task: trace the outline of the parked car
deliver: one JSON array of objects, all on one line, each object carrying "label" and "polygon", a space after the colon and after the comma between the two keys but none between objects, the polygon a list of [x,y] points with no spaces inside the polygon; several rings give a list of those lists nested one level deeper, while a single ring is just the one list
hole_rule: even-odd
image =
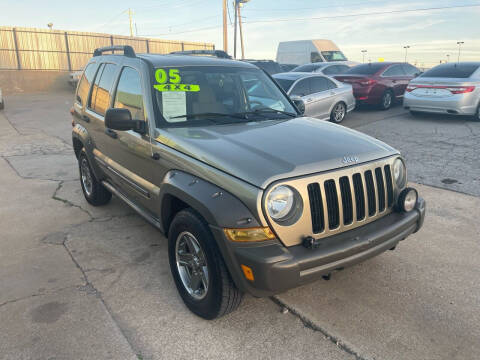
[{"label": "parked car", "polygon": [[83,70],[78,70],[80,71],[75,71],[70,73],[69,76],[68,81],[71,86],[75,89],[76,89],[78,83],[83,73]]},{"label": "parked car", "polygon": [[175,55],[181,55],[200,56],[209,56],[227,59],[232,59],[232,57],[222,50],[186,50],[182,51],[175,51],[170,53],[170,54]]},{"label": "parked car", "polygon": [[281,68],[280,64],[272,60],[262,60],[244,59],[246,60],[241,60],[250,63],[264,70],[271,75],[283,72],[282,68]]},{"label": "parked car", "polygon": [[355,108],[355,98],[354,98],[351,85],[342,83],[333,79],[322,75],[311,73],[288,72],[273,75],[273,77],[285,91],[293,100],[301,99],[305,107],[304,111],[305,115],[317,118],[323,120],[329,120],[336,123],[342,122],[348,113]]},{"label": "parked car", "polygon": [[326,39],[317,39],[313,40],[301,40],[280,42],[277,49],[276,61],[280,63],[295,63],[301,65],[309,63],[339,61],[346,61],[348,60],[333,41]]},{"label": "parked car", "polygon": [[[404,239],[421,228],[425,214],[425,204],[415,189],[408,187],[405,163],[398,151],[376,139],[350,129],[303,116],[277,84],[261,70],[245,62],[217,58],[150,54],[136,54],[130,46],[98,48],[86,67],[78,86],[71,112],[73,117],[72,142],[79,167],[80,183],[86,201],[95,207],[107,204],[114,193],[168,237],[168,256],[173,279],[181,297],[190,310],[203,318],[212,319],[229,313],[239,307],[244,291],[259,297],[273,295],[316,279],[394,248]],[[256,86],[255,95],[246,94],[245,87]],[[124,54],[109,54],[122,49]]]},{"label": "parked car", "polygon": [[406,89],[403,106],[414,114],[418,112],[445,113],[456,115],[472,115],[475,121],[480,121],[480,62],[462,62],[460,63],[450,63],[438,65],[424,73],[410,82]]},{"label": "parked car", "polygon": [[279,64],[282,70],[282,72],[288,72],[292,70],[297,67],[298,67],[298,64]]},{"label": "parked car", "polygon": [[389,62],[375,62],[375,63],[361,64],[353,67],[345,73],[334,77],[338,80],[352,85],[354,95],[358,103],[364,103],[378,106],[383,110],[389,109],[395,101],[400,100],[404,95],[406,87],[410,81],[421,73],[419,69],[407,63]]},{"label": "parked car", "polygon": [[321,74],[329,76],[339,75],[344,73],[348,71],[353,65],[347,64],[350,62],[331,62],[327,63],[312,63],[301,65],[291,70],[293,72],[312,72]]}]

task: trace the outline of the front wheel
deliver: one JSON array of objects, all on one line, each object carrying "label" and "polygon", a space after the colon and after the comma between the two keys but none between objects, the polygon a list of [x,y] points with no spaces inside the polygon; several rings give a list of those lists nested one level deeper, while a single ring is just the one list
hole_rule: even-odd
[{"label": "front wheel", "polygon": [[343,102],[338,102],[333,108],[330,117],[330,121],[331,121],[335,123],[340,123],[344,120],[347,111],[346,106]]},{"label": "front wheel", "polygon": [[380,109],[382,110],[386,110],[390,109],[392,105],[394,100],[394,96],[392,91],[391,90],[387,90],[382,96],[380,104]]},{"label": "front wheel", "polygon": [[476,114],[474,115],[472,120],[476,122],[480,122],[480,103],[477,109]]},{"label": "front wheel", "polygon": [[237,289],[230,276],[215,242],[210,230],[204,220],[192,209],[184,209],[177,214],[171,224],[168,237],[168,248],[170,268],[177,288],[186,306],[195,314],[205,319],[214,319],[227,314],[237,309],[241,302],[243,295],[241,291]]}]

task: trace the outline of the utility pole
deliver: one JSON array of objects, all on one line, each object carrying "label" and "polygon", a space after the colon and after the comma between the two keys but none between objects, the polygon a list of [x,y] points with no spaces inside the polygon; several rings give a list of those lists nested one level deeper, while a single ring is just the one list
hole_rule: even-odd
[{"label": "utility pole", "polygon": [[132,18],[133,12],[129,7],[128,11],[129,19],[130,32],[130,36],[133,37],[133,31]]},{"label": "utility pole", "polygon": [[461,61],[460,60],[461,45],[465,43],[463,41],[459,41],[457,42],[458,48],[458,58],[457,62]]},{"label": "utility pole", "polygon": [[242,55],[242,59],[246,58],[245,57],[244,48],[243,33],[242,26],[242,22],[240,9],[241,7],[241,3],[238,7],[238,16],[240,35],[241,49]]},{"label": "utility pole", "polygon": [[234,5],[235,9],[234,14],[235,17],[234,22],[234,57],[236,60],[237,38],[237,28],[238,10],[238,1],[236,0],[234,0]]},{"label": "utility pole", "polygon": [[405,64],[407,61],[407,52],[410,47],[409,45],[405,46],[404,45],[405,53]]},{"label": "utility pole", "polygon": [[366,48],[365,50],[364,48],[362,51],[361,49],[362,55],[362,63],[365,63],[365,56],[367,52]]},{"label": "utility pole", "polygon": [[225,52],[228,52],[228,48],[227,29],[227,0],[223,0],[223,48]]}]

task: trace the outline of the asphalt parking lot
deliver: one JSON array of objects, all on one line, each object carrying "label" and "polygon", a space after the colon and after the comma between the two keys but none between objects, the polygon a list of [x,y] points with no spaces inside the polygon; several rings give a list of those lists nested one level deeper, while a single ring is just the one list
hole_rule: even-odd
[{"label": "asphalt parking lot", "polygon": [[364,108],[356,109],[343,124],[378,138],[401,150],[406,158],[410,181],[427,201],[427,215],[423,229],[400,244],[395,250],[333,275],[330,281],[319,281],[271,298],[259,299],[246,296],[239,310],[221,319],[209,322],[192,315],[181,302],[170,274],[164,237],[116,198],[106,207],[95,208],[87,204],[81,192],[76,161],[71,146],[70,109],[73,93],[21,94],[6,97],[6,109],[0,113],[0,319],[0,359],[7,359],[243,359],[247,358],[308,359],[476,359],[480,351],[480,225],[478,218],[480,207],[480,124],[461,118],[428,115],[413,117],[399,106],[385,112]]}]

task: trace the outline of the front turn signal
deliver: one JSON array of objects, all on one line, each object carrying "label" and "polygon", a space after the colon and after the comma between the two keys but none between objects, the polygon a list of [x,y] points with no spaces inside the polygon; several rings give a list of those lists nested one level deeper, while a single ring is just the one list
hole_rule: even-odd
[{"label": "front turn signal", "polygon": [[269,240],[274,239],[276,236],[269,227],[257,227],[255,228],[238,228],[234,229],[230,228],[223,228],[224,232],[229,240],[236,242],[257,242]]}]

